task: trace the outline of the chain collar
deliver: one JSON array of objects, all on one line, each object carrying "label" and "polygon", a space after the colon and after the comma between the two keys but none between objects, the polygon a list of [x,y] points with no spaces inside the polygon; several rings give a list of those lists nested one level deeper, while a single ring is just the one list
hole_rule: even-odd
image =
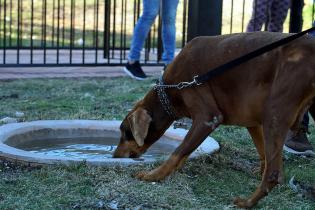
[{"label": "chain collar", "polygon": [[163,108],[168,115],[173,119],[176,119],[176,115],[169,99],[165,91],[166,88],[172,88],[175,86],[171,85],[165,85],[163,80],[162,75],[159,79],[158,83],[155,85],[153,89],[156,91]]},{"label": "chain collar", "polygon": [[169,99],[164,89],[175,88],[179,90],[184,88],[191,87],[196,85],[200,85],[202,83],[197,82],[197,80],[196,80],[198,76],[194,76],[193,80],[189,82],[181,82],[177,84],[173,84],[169,85],[164,84],[163,78],[162,75],[159,79],[158,83],[155,85],[153,89],[157,91],[158,96],[163,108],[169,116],[173,119],[177,119],[176,116],[176,115]]}]

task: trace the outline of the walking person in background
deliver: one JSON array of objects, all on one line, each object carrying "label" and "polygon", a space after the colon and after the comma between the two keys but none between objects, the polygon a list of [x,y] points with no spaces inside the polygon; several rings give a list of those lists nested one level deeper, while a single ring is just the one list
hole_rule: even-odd
[{"label": "walking person in background", "polygon": [[247,27],[247,32],[260,31],[262,27],[263,24],[267,25],[266,26],[267,31],[274,32],[282,32],[283,30],[283,24],[286,18],[290,4],[290,0],[254,0],[253,4],[253,8],[252,15]]},{"label": "walking person in background", "polygon": [[157,16],[161,9],[162,27],[162,38],[163,46],[164,50],[162,56],[162,60],[166,66],[173,60],[175,52],[176,34],[176,29],[175,25],[177,8],[179,0],[143,0],[143,12],[136,25],[134,31],[131,43],[130,51],[128,57],[128,62],[123,70],[131,77],[138,80],[142,80],[146,78],[146,76],[142,69],[139,61],[140,59],[140,54],[149,31]]}]

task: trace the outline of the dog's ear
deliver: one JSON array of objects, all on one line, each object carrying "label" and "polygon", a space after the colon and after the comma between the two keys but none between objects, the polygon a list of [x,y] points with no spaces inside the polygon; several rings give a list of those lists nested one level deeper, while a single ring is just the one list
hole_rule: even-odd
[{"label": "dog's ear", "polygon": [[134,137],[136,142],[139,146],[143,146],[144,144],[144,140],[146,137],[147,136],[150,123],[152,120],[151,116],[148,114],[147,110],[146,110],[142,108],[137,108],[128,118],[129,123],[130,125],[131,131]]}]

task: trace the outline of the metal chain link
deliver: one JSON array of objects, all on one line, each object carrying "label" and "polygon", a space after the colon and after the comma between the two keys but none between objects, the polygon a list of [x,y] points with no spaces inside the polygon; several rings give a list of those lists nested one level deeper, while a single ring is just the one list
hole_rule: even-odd
[{"label": "metal chain link", "polygon": [[161,77],[159,80],[159,84],[156,84],[154,87],[154,89],[161,88],[172,88],[181,89],[194,86],[196,85],[200,85],[202,83],[198,83],[196,79],[199,76],[194,76],[192,81],[188,82],[181,82],[177,84],[166,85],[163,83],[161,83]]},{"label": "metal chain link", "polygon": [[156,91],[163,108],[166,112],[172,119],[176,119],[176,115],[173,109],[170,101],[169,100],[165,91],[165,88],[172,88],[176,86],[177,85],[164,85],[163,78],[161,77],[160,76],[159,83],[154,86],[154,90]]},{"label": "metal chain link", "polygon": [[165,91],[165,89],[174,88],[179,89],[179,90],[184,88],[193,86],[202,84],[196,81],[197,76],[194,77],[193,81],[189,82],[181,82],[177,84],[169,85],[165,85],[163,80],[162,76],[161,76],[158,82],[153,88],[157,93],[163,108],[166,112],[171,118],[176,119],[176,115],[174,111],[174,109]]}]

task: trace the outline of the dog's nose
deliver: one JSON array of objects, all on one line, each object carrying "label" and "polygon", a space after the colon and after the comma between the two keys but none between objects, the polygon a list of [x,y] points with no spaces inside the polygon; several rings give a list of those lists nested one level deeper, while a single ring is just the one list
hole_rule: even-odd
[{"label": "dog's nose", "polygon": [[130,156],[130,152],[128,151],[124,151],[118,148],[117,148],[114,153],[113,156],[113,158],[129,158]]}]

